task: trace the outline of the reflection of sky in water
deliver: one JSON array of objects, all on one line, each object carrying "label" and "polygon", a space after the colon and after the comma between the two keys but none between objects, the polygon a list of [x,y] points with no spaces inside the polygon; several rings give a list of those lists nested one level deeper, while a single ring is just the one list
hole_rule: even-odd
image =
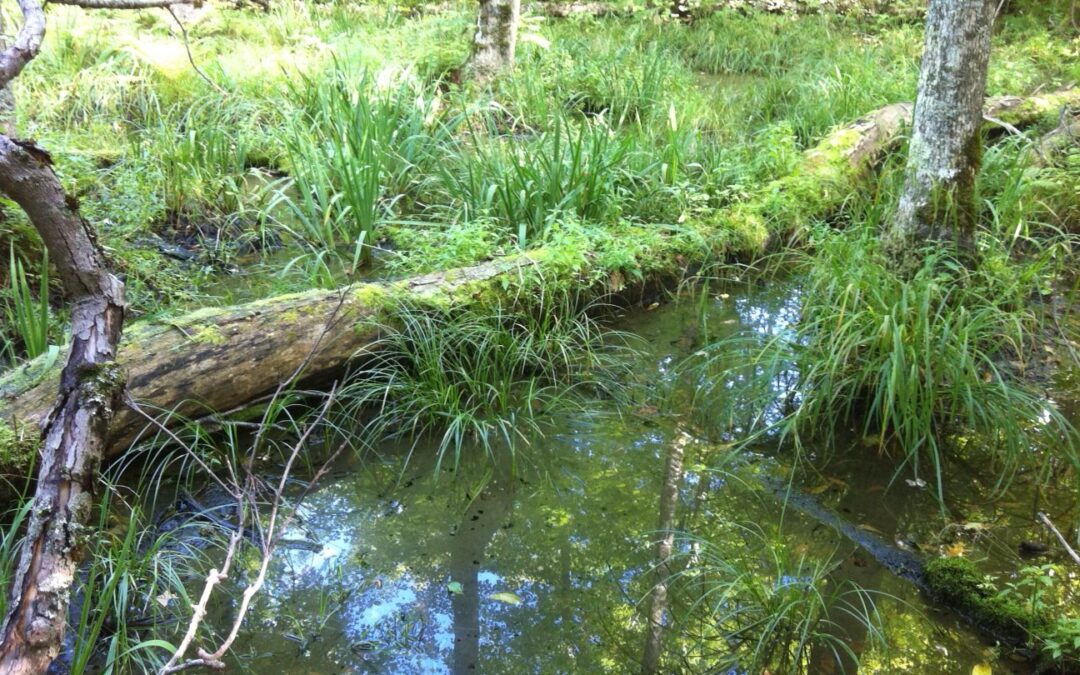
[{"label": "reflection of sky in water", "polygon": [[[581,414],[560,419],[545,439],[530,450],[529,461],[546,468],[527,471],[508,494],[481,487],[486,467],[478,461],[433,483],[430,453],[417,452],[404,480],[397,459],[356,468],[307,497],[301,525],[285,538],[310,536],[323,545],[321,551],[280,550],[263,594],[256,598],[262,628],[244,634],[238,652],[256,655],[243,664],[252,672],[308,673],[452,673],[462,628],[462,598],[453,598],[450,585],[459,582],[467,593],[473,577],[479,634],[478,673],[628,672],[639,668],[642,598],[651,584],[658,498],[665,451],[677,437],[673,419]],[[709,310],[709,332],[713,338],[744,331],[765,338],[786,335],[799,315],[799,297],[763,292],[750,297],[717,298]],[[655,384],[674,377],[675,365],[702,347],[685,328],[698,313],[684,305],[638,316],[632,329],[643,336],[651,352],[638,374]],[[682,496],[683,513],[701,505],[702,527],[724,521],[710,514],[725,513],[766,523],[776,511],[756,497],[739,496],[725,475],[688,465]],[[686,555],[698,554],[692,541],[679,540],[678,547]],[[287,633],[299,637],[305,649],[284,638]],[[801,579],[783,576],[778,584],[801,583]],[[738,387],[737,378],[723,386]]]}]

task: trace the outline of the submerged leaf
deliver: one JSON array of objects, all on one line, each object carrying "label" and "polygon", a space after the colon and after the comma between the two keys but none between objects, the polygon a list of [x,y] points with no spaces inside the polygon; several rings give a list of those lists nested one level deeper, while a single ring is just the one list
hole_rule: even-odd
[{"label": "submerged leaf", "polygon": [[520,596],[512,592],[507,592],[497,592],[490,595],[489,599],[495,600],[501,602],[512,605],[519,605],[523,602]]}]

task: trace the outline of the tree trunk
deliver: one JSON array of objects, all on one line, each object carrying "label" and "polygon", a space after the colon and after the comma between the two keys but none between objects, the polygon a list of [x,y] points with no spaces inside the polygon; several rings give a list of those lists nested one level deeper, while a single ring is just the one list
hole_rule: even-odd
[{"label": "tree trunk", "polygon": [[114,361],[123,321],[123,284],[108,272],[88,226],[78,213],[74,200],[65,194],[53,170],[48,154],[31,144],[0,136],[0,191],[19,204],[38,230],[56,267],[72,308],[72,337],[66,364],[59,376],[59,395],[45,420],[36,493],[11,590],[11,599],[0,646],[0,673],[42,674],[59,652],[66,623],[70,587],[83,550],[93,504],[93,495],[113,411],[123,387],[123,379]]},{"label": "tree trunk", "polygon": [[[10,82],[6,82],[0,88],[0,133],[4,134],[10,137],[14,135],[15,130],[14,117],[15,103],[13,94],[11,89]],[[6,25],[2,14],[0,14],[0,52],[6,50],[8,46],[5,36]]]},{"label": "tree trunk", "polygon": [[479,8],[476,33],[474,38],[470,69],[473,77],[482,82],[505,70],[512,68],[514,62],[520,11],[520,0],[479,0]]},{"label": "tree trunk", "polygon": [[973,260],[975,230],[978,214],[975,183],[981,160],[981,128],[992,27],[997,0],[931,0],[927,15],[924,47],[905,182],[897,210],[885,233],[886,250],[899,270],[909,273],[920,266],[927,242],[945,242],[958,248],[962,256]]}]

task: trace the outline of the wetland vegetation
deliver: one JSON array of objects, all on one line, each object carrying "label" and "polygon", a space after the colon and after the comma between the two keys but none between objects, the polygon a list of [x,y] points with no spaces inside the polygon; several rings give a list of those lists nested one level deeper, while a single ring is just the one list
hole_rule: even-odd
[{"label": "wetland vegetation", "polygon": [[[1080,671],[1079,343],[1076,302],[1080,212],[1080,9],[1070,0],[731,0],[715,4],[509,2],[459,2],[303,0],[175,5],[163,0],[68,1],[0,3],[11,47],[0,60],[12,107],[0,106],[0,469],[4,484],[0,544],[0,672],[136,673],[219,668],[251,673],[1039,673]],[[42,43],[21,42],[40,15]],[[932,73],[954,55],[953,82]]]}]

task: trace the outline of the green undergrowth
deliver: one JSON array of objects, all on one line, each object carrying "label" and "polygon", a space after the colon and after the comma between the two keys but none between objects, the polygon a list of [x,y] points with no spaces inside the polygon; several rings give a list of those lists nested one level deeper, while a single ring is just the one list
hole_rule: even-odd
[{"label": "green undergrowth", "polygon": [[466,446],[479,447],[492,456],[508,450],[514,463],[534,439],[543,434],[544,419],[576,410],[585,395],[618,397],[626,379],[628,336],[603,329],[594,314],[604,311],[600,305],[586,305],[571,295],[559,294],[532,299],[522,296],[485,309],[438,308],[427,305],[398,305],[376,324],[381,334],[372,357],[348,377],[341,393],[344,420],[370,419],[359,431],[368,446],[377,447],[385,438],[409,438],[415,444],[433,438],[440,464],[456,467]]},{"label": "green undergrowth", "polygon": [[961,557],[937,558],[926,565],[924,578],[933,599],[943,603],[1011,647],[1026,647],[1037,651],[1037,660],[1050,667],[1072,672],[1080,665],[1080,622],[1072,613],[1076,591],[1075,574],[1063,566],[1047,563],[1022,567],[1017,573],[1004,578],[996,578],[982,573],[972,561]]},{"label": "green undergrowth", "polygon": [[[775,430],[801,447],[812,441],[827,454],[837,431],[850,428],[873,441],[877,452],[893,457],[898,472],[927,478],[942,499],[943,457],[952,452],[993,466],[1002,490],[1018,471],[1060,462],[1077,465],[1077,432],[1047,394],[1045,353],[1067,348],[1071,335],[1055,321],[1054,295],[1069,301],[1072,284],[1070,262],[1076,242],[1066,214],[1076,206],[1076,195],[1068,186],[1072,168],[1031,169],[1024,146],[1008,140],[989,149],[980,188],[986,207],[979,237],[979,263],[973,270],[956,261],[943,246],[923,252],[924,263],[910,278],[897,275],[881,249],[880,237],[901,182],[901,171],[887,167],[876,189],[851,200],[832,222],[846,227],[812,226],[805,250],[778,256],[778,266],[801,275],[801,320],[774,335],[741,335],[718,342],[688,360],[685,369],[699,383],[696,404],[711,433],[728,438]],[[728,386],[740,382],[738,396],[731,397]]]},{"label": "green undergrowth", "polygon": [[946,557],[933,560],[926,567],[924,575],[930,592],[934,597],[992,634],[1015,645],[1027,644],[1029,634],[1038,634],[1046,631],[1049,625],[1048,617],[1031,611],[1012,599],[1002,596],[972,562],[963,557]]},{"label": "green undergrowth", "polygon": [[[638,14],[628,18],[551,20],[525,16],[516,71],[485,90],[455,82],[468,50],[473,8],[465,2],[429,7],[274,2],[269,12],[204,7],[186,21],[192,55],[209,83],[192,68],[171,17],[163,13],[89,13],[69,7],[50,7],[50,28],[42,54],[16,83],[19,130],[53,152],[62,179],[79,198],[127,281],[133,316],[194,307],[228,291],[223,276],[243,267],[260,276],[282,275],[269,291],[333,285],[365,263],[371,247],[381,242],[393,251],[384,258],[394,274],[436,269],[548,243],[568,224],[606,234],[632,226],[697,229],[702,220],[719,229],[712,235],[738,244],[793,216],[790,202],[816,198],[814,189],[780,190],[770,208],[717,223],[708,214],[746,200],[758,187],[789,173],[804,152],[832,129],[884,104],[912,98],[921,39],[919,25],[887,16],[822,14],[796,17],[720,10],[686,25]],[[1022,7],[1001,20],[990,81],[990,93],[1024,93],[1077,80],[1074,42],[1053,10]],[[31,238],[19,242],[26,261],[40,259]],[[187,262],[161,254],[176,245],[195,255]],[[366,115],[347,123],[342,111]]]}]

